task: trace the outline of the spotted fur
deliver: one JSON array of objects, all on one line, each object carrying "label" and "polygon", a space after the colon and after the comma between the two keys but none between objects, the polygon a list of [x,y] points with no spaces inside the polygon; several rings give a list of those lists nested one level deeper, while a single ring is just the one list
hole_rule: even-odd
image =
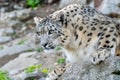
[{"label": "spotted fur", "polygon": [[40,36],[41,44],[45,49],[49,49],[53,48],[58,45],[62,46],[62,48],[67,58],[66,60],[72,63],[79,62],[91,61],[93,64],[97,64],[102,61],[111,56],[114,56],[115,54],[116,49],[120,42],[119,39],[120,34],[119,31],[120,26],[115,23],[112,19],[104,15],[92,8],[88,6],[82,6],[78,4],[72,4],[60,10],[55,12],[47,17],[43,19],[39,19],[37,18],[35,19],[37,32],[38,36]]}]

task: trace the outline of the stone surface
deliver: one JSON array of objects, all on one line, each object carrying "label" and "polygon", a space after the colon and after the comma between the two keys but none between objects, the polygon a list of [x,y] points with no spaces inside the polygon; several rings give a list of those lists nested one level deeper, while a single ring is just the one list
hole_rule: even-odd
[{"label": "stone surface", "polygon": [[86,0],[61,0],[60,3],[59,7],[62,8],[70,4],[79,3],[77,4],[82,4],[82,5],[86,4]]},{"label": "stone surface", "polygon": [[8,36],[1,36],[0,39],[0,44],[2,44],[8,42],[12,40],[12,38]]},{"label": "stone surface", "polygon": [[44,0],[45,3],[49,3],[50,4],[56,0]]},{"label": "stone surface", "polygon": [[0,35],[1,37],[4,33],[4,29],[0,29]]},{"label": "stone surface", "polygon": [[105,14],[116,13],[120,14],[120,7],[118,6],[120,2],[120,0],[103,0],[101,4],[97,9],[101,12]]},{"label": "stone surface", "polygon": [[[100,6],[94,8],[96,8],[101,12],[105,14],[114,13],[119,13],[120,15],[120,7],[119,6],[120,0],[100,0],[98,1],[102,1],[100,5]],[[75,3],[82,4],[86,4],[86,0],[61,0],[60,3],[60,8],[61,8],[67,5]],[[89,4],[91,7],[94,7],[94,2],[95,1],[91,0],[93,2]],[[96,4],[98,4],[100,3],[96,0],[96,1],[95,5],[96,7]],[[99,3],[97,3],[97,2],[98,2]]]},{"label": "stone surface", "polygon": [[[30,16],[31,10],[29,9],[23,9],[21,10],[13,10],[15,11],[1,13],[0,22],[0,27],[16,27],[14,26],[19,27],[20,27],[20,26],[22,22],[20,21],[30,18]],[[24,24],[24,23],[23,22],[23,24]]]},{"label": "stone surface", "polygon": [[10,61],[1,68],[3,70],[5,70],[9,72],[9,77],[10,75],[11,79],[16,80],[24,80],[25,78],[30,76],[34,76],[38,75],[38,72],[33,72],[35,73],[28,74],[24,72],[25,69],[30,66],[39,63],[37,62],[39,61],[32,56],[36,54],[36,52],[29,52],[27,53],[23,53],[20,55],[18,56],[20,57],[15,58],[15,59]]},{"label": "stone surface", "polygon": [[21,23],[19,20],[9,20],[9,17],[8,20],[3,21],[5,20],[0,20],[0,27],[5,27],[3,28],[10,27],[20,27]]},{"label": "stone surface", "polygon": [[[28,53],[23,53],[18,57],[13,60],[10,61],[1,68],[1,69],[6,70],[8,71],[12,74],[16,72],[18,72],[13,70],[22,70],[38,62],[39,61],[34,58],[32,58],[32,55],[35,55],[35,52],[30,52]],[[11,71],[12,71],[13,72],[11,72]]]},{"label": "stone surface", "polygon": [[12,35],[14,32],[14,30],[10,27],[6,28],[1,28],[0,31],[0,36],[8,35]]},{"label": "stone surface", "polygon": [[65,73],[61,76],[60,80],[120,80],[120,57],[115,57],[113,58],[114,57],[107,59],[105,62],[97,65],[93,65],[89,63],[87,64],[74,64],[72,65],[68,68],[67,69]]},{"label": "stone surface", "polygon": [[8,47],[4,49],[3,48],[0,52],[0,58],[6,55],[11,55],[21,53],[23,52],[32,50],[32,48],[30,46],[26,45],[13,45],[15,46]]},{"label": "stone surface", "polygon": [[15,10],[10,12],[2,13],[1,14],[0,20],[14,19],[15,21],[17,19],[22,20],[30,17],[30,14],[31,10],[29,9],[24,9],[20,10]]},{"label": "stone surface", "polygon": [[15,32],[14,31],[10,26],[9,28],[5,28],[4,31],[5,34],[7,35],[11,35]]},{"label": "stone surface", "polygon": [[41,70],[43,68],[48,68],[49,71],[52,67],[53,69],[54,63],[58,60],[56,59],[60,59],[61,58],[60,53],[61,55],[61,50],[58,54],[56,51],[52,51],[51,53],[46,53],[42,52],[40,53],[39,51],[39,53],[35,51],[33,52],[29,52],[21,53],[19,56],[5,64],[1,69],[3,70],[7,70],[9,72],[9,76],[10,76],[12,80],[25,80],[27,78],[29,80],[28,78],[31,77],[35,76],[36,77],[40,80],[45,80],[46,75],[44,74],[39,70],[37,70],[32,73],[26,73],[24,70],[30,66],[36,64],[42,64]]}]

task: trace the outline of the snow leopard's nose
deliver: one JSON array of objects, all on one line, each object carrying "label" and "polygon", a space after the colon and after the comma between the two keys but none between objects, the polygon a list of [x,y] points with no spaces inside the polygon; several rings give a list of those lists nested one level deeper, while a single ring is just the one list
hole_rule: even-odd
[{"label": "snow leopard's nose", "polygon": [[42,44],[42,47],[47,50],[54,49],[55,47],[54,46],[49,44],[50,43],[44,43],[46,44]]},{"label": "snow leopard's nose", "polygon": [[45,48],[46,48],[46,47],[48,44],[49,43],[45,43],[41,45]]}]

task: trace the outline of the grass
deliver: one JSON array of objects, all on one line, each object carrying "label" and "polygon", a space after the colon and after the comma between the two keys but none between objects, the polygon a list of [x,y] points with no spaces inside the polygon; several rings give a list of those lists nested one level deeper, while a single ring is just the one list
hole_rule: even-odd
[{"label": "grass", "polygon": [[11,35],[15,38],[18,38],[19,36],[19,34],[15,33],[14,33]]},{"label": "grass", "polygon": [[61,64],[65,63],[65,58],[61,58],[57,60],[58,65],[59,64]]},{"label": "grass", "polygon": [[40,52],[44,50],[42,47],[37,47],[36,50],[38,52]]},{"label": "grass", "polygon": [[25,41],[27,40],[23,39],[21,40],[16,44],[21,45],[25,44]]},{"label": "grass", "polygon": [[27,73],[31,73],[35,71],[36,70],[36,66],[34,65],[29,67],[24,71]]},{"label": "grass", "polygon": [[8,72],[0,70],[0,80],[11,80],[8,75]]},{"label": "grass", "polygon": [[56,47],[55,48],[56,52],[57,51],[61,50],[61,48],[62,47],[58,46]]},{"label": "grass", "polygon": [[4,49],[4,47],[2,46],[0,46],[0,50]]},{"label": "grass", "polygon": [[43,72],[45,74],[49,73],[48,72],[48,68],[44,68],[40,71]]},{"label": "grass", "polygon": [[40,0],[27,0],[27,3],[26,4],[33,9],[34,8],[40,3]]},{"label": "grass", "polygon": [[38,69],[42,67],[42,64],[38,64],[40,65],[33,65],[29,67],[26,69],[25,70],[26,73],[31,73]]},{"label": "grass", "polygon": [[43,64],[38,64],[40,65],[33,65],[29,67],[26,69],[25,70],[26,73],[32,73],[37,70],[38,70],[43,73],[46,74],[48,73],[48,69],[46,68],[41,69],[42,65]]}]

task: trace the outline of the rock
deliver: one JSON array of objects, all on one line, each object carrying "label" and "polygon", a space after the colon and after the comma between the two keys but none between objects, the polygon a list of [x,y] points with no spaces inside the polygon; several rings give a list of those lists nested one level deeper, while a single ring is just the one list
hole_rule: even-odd
[{"label": "rock", "polygon": [[17,5],[19,4],[15,4],[13,5],[14,9],[19,10],[23,9],[23,6]]},{"label": "rock", "polygon": [[0,8],[0,12],[3,13],[5,12],[5,8],[1,7],[3,8]]},{"label": "rock", "polygon": [[36,54],[36,52],[30,52],[28,53],[23,53],[18,57],[13,60],[10,61],[1,68],[3,70],[4,70],[8,71],[9,75],[10,76],[12,80],[23,80],[27,77],[34,76],[38,75],[38,72],[36,72],[29,74],[28,74],[23,71],[30,66],[39,63],[37,62],[39,61],[32,56]]},{"label": "rock", "polygon": [[7,20],[3,21],[5,20],[0,20],[0,27],[4,28],[9,27],[15,27],[13,26],[17,27],[15,26],[20,27],[21,23],[20,21],[16,20],[8,20],[10,19]]},{"label": "rock", "polygon": [[0,29],[0,35],[1,37],[4,33],[4,29]]},{"label": "rock", "polygon": [[1,36],[0,39],[0,44],[2,44],[8,42],[12,40],[12,38],[8,36],[3,36],[5,37]]},{"label": "rock", "polygon": [[92,0],[92,2],[88,5],[90,6],[97,9],[100,13],[101,12],[106,15],[112,18],[113,18],[114,21],[120,22],[120,0]]},{"label": "rock", "polygon": [[5,25],[6,23],[7,27],[11,27],[16,28],[17,27],[21,27],[22,23],[18,20],[13,20],[9,21],[9,19],[7,22],[7,19]]},{"label": "rock", "polygon": [[8,35],[8,36],[13,34],[14,32],[14,30],[10,27],[6,28],[1,28],[0,31],[0,36]]},{"label": "rock", "polygon": [[22,9],[24,10],[17,11],[17,15],[16,18],[18,18],[20,20],[24,20],[28,18],[30,18],[30,16],[31,10],[29,9]]},{"label": "rock", "polygon": [[21,10],[17,10],[9,12],[3,13],[1,13],[1,17],[0,20],[5,20],[9,19],[10,21],[10,19],[17,20],[15,19],[22,20],[30,17],[30,14],[31,10],[29,9],[23,9]]},{"label": "rock", "polygon": [[31,10],[29,9],[23,9],[21,10],[17,10],[9,12],[1,13],[0,22],[0,27],[13,27],[17,26],[18,28],[21,24],[25,24],[23,23],[22,22],[22,21],[27,19],[31,17],[30,16]]},{"label": "rock", "polygon": [[38,80],[45,80],[45,77],[43,77]]},{"label": "rock", "polygon": [[[31,54],[28,56],[27,57],[21,57],[20,56],[16,58],[14,60],[9,61],[7,64],[6,64],[1,68],[2,70],[6,70],[11,73],[10,74],[13,74],[19,71],[15,71],[15,70],[22,70],[32,65],[36,64],[38,62],[38,60],[36,60],[36,59],[31,57]],[[22,53],[22,56],[24,54],[26,55],[26,54],[29,54],[29,53]],[[32,52],[32,55],[35,54],[35,52]],[[30,57],[29,57],[30,56]]]},{"label": "rock", "polygon": [[61,76],[60,80],[120,80],[120,57],[113,57],[109,58],[103,63],[97,65],[93,65],[89,63],[87,64],[88,63],[84,64],[86,63],[82,64],[74,64],[67,68],[66,72]]},{"label": "rock", "polygon": [[13,46],[5,48],[0,51],[0,58],[6,55],[10,55],[17,54],[23,52],[32,50],[32,48],[27,45],[13,45]]},{"label": "rock", "polygon": [[86,0],[61,0],[60,3],[59,7],[62,8],[70,4],[79,3],[77,4],[82,4],[82,5],[86,4]]},{"label": "rock", "polygon": [[107,1],[109,0],[103,0],[100,6],[99,5],[97,9],[101,12],[105,14],[116,13],[120,14],[120,7],[118,6],[120,2],[120,0],[113,0],[115,1],[111,0]]},{"label": "rock", "polygon": [[56,0],[44,0],[44,2],[50,4]]},{"label": "rock", "polygon": [[9,28],[5,28],[4,33],[7,35],[11,35],[15,32],[14,31],[10,26]]}]

